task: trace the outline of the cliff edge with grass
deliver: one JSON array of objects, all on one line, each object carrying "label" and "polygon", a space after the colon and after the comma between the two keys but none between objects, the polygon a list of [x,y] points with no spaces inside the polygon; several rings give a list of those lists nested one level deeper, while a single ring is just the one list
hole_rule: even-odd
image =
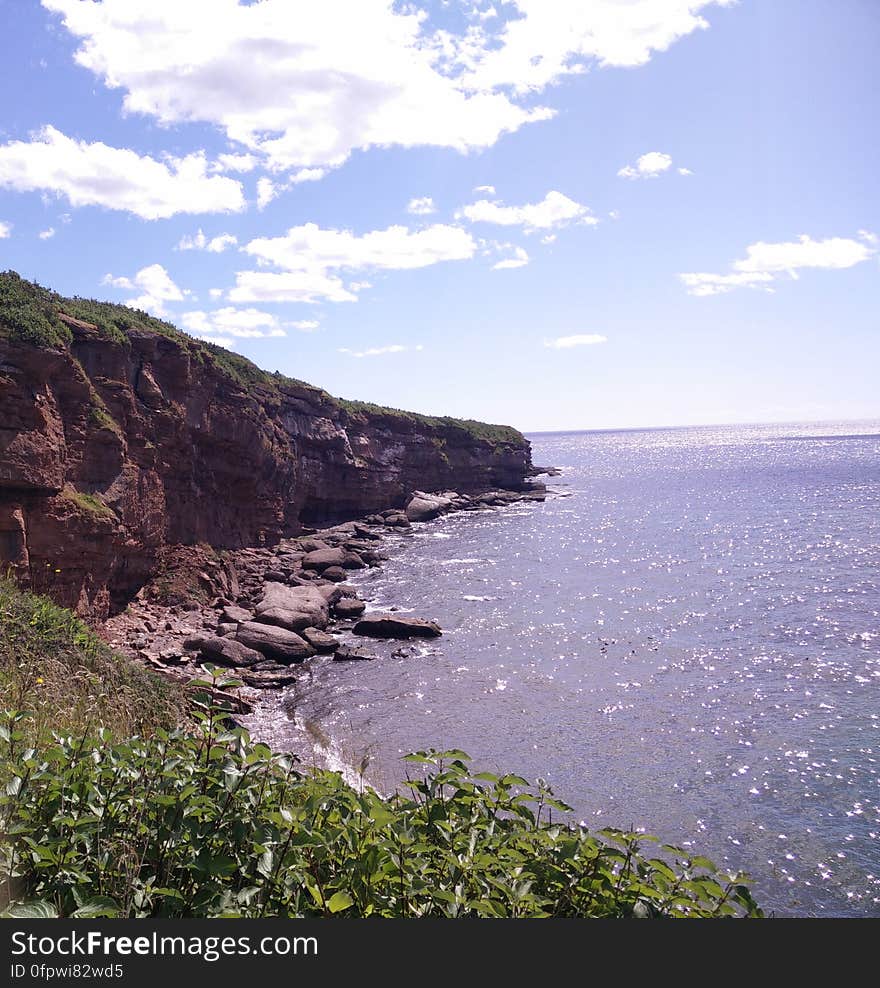
[{"label": "cliff edge with grass", "polygon": [[424,416],[336,398],[304,382],[262,371],[243,357],[184,334],[171,325],[124,306],[62,296],[9,272],[0,274],[0,565],[11,567],[20,582],[98,621],[122,606],[158,571],[164,555],[176,547],[206,543],[217,549],[269,544],[310,526],[401,505],[410,491],[454,489],[466,493],[521,486],[531,467],[529,443],[515,429],[470,421]]}]

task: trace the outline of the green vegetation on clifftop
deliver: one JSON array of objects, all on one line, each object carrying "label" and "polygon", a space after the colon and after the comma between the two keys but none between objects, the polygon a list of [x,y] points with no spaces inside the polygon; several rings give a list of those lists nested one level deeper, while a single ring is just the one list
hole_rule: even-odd
[{"label": "green vegetation on clifftop", "polygon": [[169,323],[127,306],[77,297],[66,298],[40,285],[22,278],[15,271],[0,272],[0,338],[44,348],[66,348],[73,340],[72,328],[60,318],[62,314],[93,326],[99,336],[122,345],[128,345],[131,333],[150,333],[169,337],[188,349],[192,358],[201,362],[210,361],[238,386],[246,390],[255,389],[275,393],[285,389],[306,390],[352,415],[363,413],[386,416],[432,428],[459,428],[479,440],[522,445],[525,441],[521,433],[512,427],[446,417],[428,416],[364,402],[334,398],[321,389],[285,375],[266,372],[246,358],[216,345],[190,336]]}]

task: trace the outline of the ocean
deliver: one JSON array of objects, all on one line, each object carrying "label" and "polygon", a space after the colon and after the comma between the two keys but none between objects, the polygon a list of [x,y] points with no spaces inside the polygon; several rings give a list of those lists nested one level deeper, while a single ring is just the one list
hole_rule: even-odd
[{"label": "ocean", "polygon": [[256,734],[280,747],[293,748],[388,792],[405,778],[401,754],[428,747],[465,749],[479,768],[544,778],[587,825],[640,828],[750,874],[759,903],[777,915],[880,916],[880,421],[564,433],[532,436],[534,462],[562,468],[547,502],[449,516],[388,538],[389,561],[352,579],[371,609],[395,608],[440,622],[445,634],[428,645],[377,644],[375,662],[318,662],[302,688],[271,700]]}]

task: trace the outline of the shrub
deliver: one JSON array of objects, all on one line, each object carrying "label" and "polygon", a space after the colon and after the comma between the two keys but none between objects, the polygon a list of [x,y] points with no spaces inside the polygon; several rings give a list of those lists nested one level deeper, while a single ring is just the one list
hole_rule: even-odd
[{"label": "shrub", "polygon": [[670,847],[653,848],[654,838],[611,830],[595,833],[552,817],[569,811],[543,783],[534,788],[517,776],[473,772],[463,751],[423,751],[407,757],[425,771],[409,783],[409,792],[384,799],[367,787],[353,788],[331,771],[299,772],[293,759],[252,742],[244,730],[229,725],[212,700],[215,690],[234,685],[209,668],[210,677],[194,685],[204,694],[196,731],[159,731],[151,738],[115,739],[108,729],[76,736],[58,733],[23,751],[23,714],[7,712],[0,734],[6,785],[0,792],[0,822],[6,835],[0,866],[18,900],[6,915],[168,917],[215,916],[498,917],[761,916],[744,882],[719,875],[709,861]]}]

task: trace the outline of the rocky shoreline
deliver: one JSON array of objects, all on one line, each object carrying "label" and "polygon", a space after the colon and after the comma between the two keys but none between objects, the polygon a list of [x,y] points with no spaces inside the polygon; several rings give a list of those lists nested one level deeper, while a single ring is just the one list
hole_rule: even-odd
[{"label": "rocky shoreline", "polygon": [[[405,506],[281,540],[271,547],[253,547],[218,554],[206,546],[187,548],[168,561],[160,576],[141,590],[124,612],[108,619],[101,628],[106,639],[116,650],[185,685],[206,662],[225,667],[245,685],[224,697],[232,712],[250,714],[266,691],[280,690],[309,675],[314,660],[359,661],[375,659],[368,646],[369,639],[422,639],[438,637],[443,630],[432,621],[395,613],[395,609],[366,613],[367,605],[347,581],[349,573],[380,565],[387,558],[382,550],[385,537],[452,512],[493,510],[518,502],[543,502],[549,494],[543,484],[534,483],[523,491],[495,490],[475,495],[414,491]],[[341,640],[347,632],[364,639],[364,646]]]}]

